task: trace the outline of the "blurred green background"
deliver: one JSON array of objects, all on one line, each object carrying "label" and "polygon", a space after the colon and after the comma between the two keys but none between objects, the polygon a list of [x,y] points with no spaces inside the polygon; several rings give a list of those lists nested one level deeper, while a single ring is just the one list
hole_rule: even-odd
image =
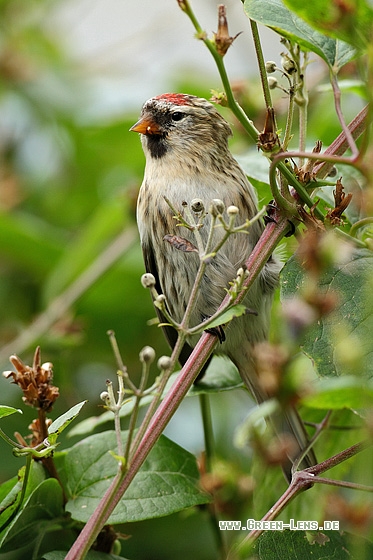
[{"label": "blurred green background", "polygon": [[[128,131],[137,118],[145,98],[165,90],[185,91],[210,98],[210,88],[220,85],[217,72],[202,44],[195,40],[190,23],[174,2],[161,0],[158,14],[170,14],[172,22],[158,47],[148,40],[156,12],[150,1],[145,2],[149,11],[146,22],[136,10],[131,19],[137,27],[129,29],[126,9],[122,7],[124,20],[113,22],[119,3],[108,1],[102,25],[102,36],[94,36],[102,4],[85,2],[1,0],[0,5],[0,300],[0,370],[10,370],[9,356],[14,353],[30,365],[36,344],[41,346],[42,360],[54,363],[55,383],[62,393],[52,412],[53,418],[81,400],[88,399],[83,415],[99,414],[99,394],[105,387],[106,379],[115,377],[116,365],[107,334],[108,329],[114,330],[126,365],[135,381],[139,374],[138,353],[145,344],[155,346],[158,356],[168,351],[160,330],[146,323],[155,316],[149,296],[140,283],[143,266],[135,219],[136,197],[143,176],[144,158],[138,136]],[[185,37],[185,64],[191,68],[190,49],[195,48],[209,64],[212,77],[171,64],[170,43],[182,45],[179,26],[181,22],[187,30]],[[35,412],[23,405],[24,416],[4,419],[4,428],[10,435],[17,428],[24,436]],[[3,378],[0,385],[3,404],[21,407],[20,390]],[[8,459],[0,463],[0,482],[14,474],[19,465],[1,440],[0,453]],[[119,61],[108,56],[110,49],[103,39],[111,30],[118,32],[123,35]],[[245,151],[249,141],[238,134],[237,141]],[[246,100],[253,108],[255,96],[249,94]],[[84,51],[96,47],[96,51],[83,58]],[[215,2],[206,2],[212,9],[215,23]],[[159,60],[158,48],[163,48],[164,60]],[[114,52],[115,36],[109,45]],[[164,82],[152,80],[155,74]],[[96,14],[96,24],[89,20]]]},{"label": "blurred green background", "polygon": [[[148,327],[147,322],[154,314],[149,296],[139,283],[143,268],[135,221],[136,197],[144,166],[143,155],[137,135],[128,133],[140,110],[123,110],[110,117],[97,114],[90,119],[82,117],[82,112],[90,103],[90,86],[80,62],[73,58],[46,25],[62,2],[4,2],[0,4],[1,32],[0,76],[0,283],[0,369],[10,369],[9,355],[16,352],[25,363],[31,363],[35,345],[41,345],[42,360],[54,363],[55,383],[60,389],[61,396],[52,413],[53,418],[80,400],[90,399],[84,415],[98,414],[99,393],[105,388],[105,379],[115,377],[116,365],[106,332],[109,328],[115,331],[128,369],[135,378],[139,371],[138,352],[145,343],[166,351],[161,334],[155,327]],[[4,429],[11,434],[16,428],[24,435],[35,412],[23,406],[25,416],[4,421]],[[20,461],[13,460],[9,449],[1,442],[0,453],[8,459],[1,462],[0,481],[15,473]],[[20,407],[20,391],[3,378],[1,382],[1,402]]]},{"label": "blurred green background", "polygon": [[[89,2],[81,1],[75,15],[72,1],[0,0],[0,368],[10,370],[9,357],[14,352],[30,365],[36,344],[41,346],[43,360],[54,363],[55,382],[62,394],[50,415],[54,418],[81,400],[89,400],[82,417],[100,413],[99,396],[108,378],[115,379],[116,364],[106,332],[110,329],[115,331],[124,362],[135,381],[139,374],[138,353],[144,345],[155,346],[158,355],[168,352],[160,331],[147,323],[154,315],[150,297],[140,284],[143,267],[135,220],[136,195],[143,175],[144,159],[138,136],[129,132],[146,98],[161,92],[160,87],[210,97],[210,89],[220,87],[218,76],[202,44],[194,40],[192,27],[172,0],[162,0],[158,7],[175,18],[164,41],[164,59],[152,59],[154,44],[142,30],[143,20],[138,17],[138,33],[145,43],[129,42],[129,48],[121,51],[128,64],[135,48],[140,60],[149,57],[149,75],[133,61],[133,82],[107,81],[100,94],[100,82],[94,82],[89,66],[73,54],[63,35],[63,27],[54,29],[62,5],[72,8],[63,25],[75,18],[75,35],[79,35],[79,18],[88,17]],[[248,399],[242,391],[213,398],[218,445],[221,450],[232,452],[232,429],[245,415]],[[1,403],[23,409],[24,417],[16,415],[4,420],[2,427],[11,436],[16,429],[25,436],[35,411],[23,406],[19,389],[3,378],[0,382]],[[202,444],[198,404],[185,403],[179,414],[179,424],[169,430],[176,440],[180,425],[186,426],[180,441],[193,451]],[[311,140],[321,137],[328,143],[338,132],[335,117],[326,109],[331,102],[330,92],[313,99],[314,114],[321,110],[326,118],[311,120]],[[248,81],[236,80],[235,93],[252,118],[265,122],[258,81]],[[0,441],[0,483],[15,474],[22,463],[11,455],[10,448]],[[183,45],[179,24],[182,20],[188,30],[185,39],[186,68],[170,65],[172,44]],[[211,67],[211,76],[195,73],[189,49],[192,42]],[[235,151],[244,153],[251,144],[237,127],[235,131]],[[184,525],[189,533],[200,528],[193,515],[186,521],[179,517],[174,523]],[[126,40],[133,32],[125,18],[117,23]],[[236,56],[241,64],[250,67],[243,55],[247,47],[244,42]],[[148,524],[164,548],[157,520]],[[279,38],[273,35],[272,46],[280,56]],[[160,73],[168,78],[163,84],[152,79]],[[287,109],[279,94],[278,114]],[[243,14],[237,31],[248,26]],[[269,201],[269,192],[260,193],[261,201]],[[215,26],[215,16],[206,26],[209,30]],[[196,559],[197,539],[190,553]],[[118,85],[123,88],[123,99],[116,90]],[[207,4],[216,13],[215,1]],[[144,4],[150,10],[153,4],[150,0]],[[107,2],[108,20],[112,16]],[[229,1],[228,9],[238,2]],[[106,91],[108,103],[102,103]],[[231,123],[233,116],[224,112]],[[167,37],[174,37],[170,47]]]},{"label": "blurred green background", "polygon": [[[35,345],[42,346],[42,360],[54,363],[56,385],[60,387],[61,396],[53,412],[54,417],[81,400],[90,399],[84,415],[97,414],[99,397],[107,378],[114,378],[116,365],[106,332],[109,328],[115,331],[125,364],[135,380],[139,372],[138,353],[145,344],[155,346],[158,355],[168,351],[159,329],[146,323],[155,315],[148,294],[139,283],[143,267],[135,220],[136,196],[142,179],[144,160],[138,136],[128,130],[137,119],[144,99],[165,90],[185,91],[210,98],[212,88],[220,88],[220,81],[212,60],[202,44],[194,38],[192,26],[174,1],[160,0],[156,9],[150,0],[129,12],[125,4],[112,0],[108,3],[61,0],[0,0],[0,320],[0,366],[2,370],[10,369],[9,356],[15,352],[27,363],[31,363]],[[229,0],[228,15],[233,18],[232,28],[244,30],[244,34],[227,55],[226,61],[238,99],[260,128],[265,118],[258,80],[249,76],[256,71],[246,19],[237,3]],[[330,109],[332,97],[330,89],[311,93],[310,142],[321,137],[326,144],[339,132],[336,117]],[[233,150],[239,154],[255,148],[227,110],[223,113],[234,126]],[[279,59],[282,48],[277,35],[262,28],[265,55]],[[20,391],[3,378],[0,385],[3,403],[20,406]],[[200,8],[208,29],[216,24],[216,3],[209,0]],[[312,63],[310,84],[328,79],[326,67]],[[4,421],[13,431],[13,424],[24,426],[33,418],[33,411],[26,408],[24,419],[12,417]],[[279,122],[286,109],[283,92],[275,92]],[[13,473],[15,462],[1,462],[0,481]],[[263,204],[270,199],[269,189],[258,181],[259,199]],[[356,110],[357,97],[352,104],[345,106],[346,118]],[[121,44],[115,44],[117,36],[124,38]],[[183,62],[174,57],[180,51]]]}]

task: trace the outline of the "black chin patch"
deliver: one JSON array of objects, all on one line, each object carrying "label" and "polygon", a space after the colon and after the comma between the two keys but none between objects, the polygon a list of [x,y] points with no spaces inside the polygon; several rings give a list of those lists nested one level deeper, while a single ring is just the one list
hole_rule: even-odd
[{"label": "black chin patch", "polygon": [[147,144],[150,154],[152,158],[158,159],[164,156],[168,149],[165,135],[159,135],[154,134],[146,136],[147,140]]}]

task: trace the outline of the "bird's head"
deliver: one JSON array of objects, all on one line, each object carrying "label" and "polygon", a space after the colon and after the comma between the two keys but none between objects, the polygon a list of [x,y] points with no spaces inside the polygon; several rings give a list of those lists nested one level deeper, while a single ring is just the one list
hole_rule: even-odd
[{"label": "bird's head", "polygon": [[141,134],[145,153],[153,159],[160,159],[168,154],[184,156],[190,154],[209,153],[213,154],[217,151],[224,151],[228,149],[228,138],[231,134],[231,130],[228,124],[211,103],[203,99],[191,95],[175,93],[168,93],[149,99],[143,106],[140,119],[130,130]]}]

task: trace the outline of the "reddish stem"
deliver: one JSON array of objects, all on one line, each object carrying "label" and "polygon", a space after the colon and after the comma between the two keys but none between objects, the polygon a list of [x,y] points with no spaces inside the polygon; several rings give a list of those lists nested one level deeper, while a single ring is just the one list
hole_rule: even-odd
[{"label": "reddish stem", "polygon": [[[91,545],[106,522],[158,439],[188,391],[199,372],[215,347],[217,340],[215,336],[205,332],[199,340],[192,353],[169,391],[152,418],[139,446],[119,487],[117,479],[113,481],[100,503],[80,534],[66,557],[66,560],[78,560],[84,557],[87,547]],[[245,287],[251,285],[254,281],[276,246],[289,227],[288,220],[282,217],[277,210],[273,217],[274,221],[267,226],[246,262],[246,266],[250,273],[245,283]],[[236,303],[244,297],[246,290],[237,298]],[[227,302],[227,295],[221,306]],[[114,494],[114,485],[116,486]]]},{"label": "reddish stem", "polygon": [[[368,105],[363,108],[353,120],[349,123],[348,128],[356,141],[367,128],[367,119],[369,112],[369,107]],[[342,156],[348,148],[349,144],[343,131],[341,133],[324,152],[320,157],[321,160],[325,156]],[[314,170],[316,176],[322,178],[327,176],[333,166],[333,162],[329,160],[330,161],[323,161],[315,165]]]},{"label": "reddish stem", "polygon": [[[175,382],[155,413],[134,456],[128,470],[119,486],[117,479],[112,483],[96,510],[85,526],[71,549],[67,555],[65,560],[78,560],[84,557],[85,553],[94,541],[143,463],[191,386],[201,368],[212,352],[216,344],[216,336],[204,332]],[[249,274],[245,282],[245,287],[251,286],[289,226],[287,218],[278,211],[272,216],[274,221],[267,226],[253,251],[245,263]],[[328,155],[341,154],[348,148],[343,132],[326,151]],[[367,113],[365,108],[349,125],[354,134],[360,135],[364,128],[364,121]],[[291,485],[279,501],[288,503],[300,490]],[[302,489],[309,484],[313,475],[300,470],[296,475],[296,479],[305,480]],[[244,290],[238,297],[235,303],[241,302],[245,294]],[[227,301],[228,295],[222,303],[223,306]],[[326,164],[321,163],[319,169]],[[341,457],[338,462],[346,459]],[[326,171],[323,167],[323,176]]]}]

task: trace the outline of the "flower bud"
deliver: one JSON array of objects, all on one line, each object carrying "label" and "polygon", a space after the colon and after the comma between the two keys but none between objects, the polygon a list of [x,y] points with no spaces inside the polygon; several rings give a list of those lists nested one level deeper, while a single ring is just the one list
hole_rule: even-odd
[{"label": "flower bud", "polygon": [[172,361],[170,357],[166,356],[161,356],[158,361],[157,364],[157,365],[159,369],[164,371],[170,368],[172,364]]},{"label": "flower bud", "polygon": [[198,198],[196,198],[191,201],[191,208],[193,212],[198,213],[202,213],[204,210],[204,205],[202,200]]},{"label": "flower bud", "polygon": [[155,357],[155,351],[152,347],[148,346],[145,346],[140,352],[139,357],[140,361],[146,363],[151,363],[154,361]]},{"label": "flower bud", "polygon": [[296,67],[295,63],[292,59],[287,56],[285,56],[281,58],[281,64],[285,72],[290,75],[296,72]]},{"label": "flower bud", "polygon": [[271,76],[267,78],[268,84],[270,89],[275,89],[277,87],[278,83],[277,79]]},{"label": "flower bud", "polygon": [[166,300],[166,296],[165,298],[164,294],[159,294],[153,301],[154,305],[156,308],[161,310],[164,308]]},{"label": "flower bud", "polygon": [[275,72],[277,67],[276,63],[273,61],[267,61],[265,64],[265,68],[267,73],[270,74]]},{"label": "flower bud", "polygon": [[222,200],[218,199],[213,199],[211,203],[209,211],[215,217],[216,217],[224,212],[225,206]]},{"label": "flower bud", "polygon": [[144,288],[151,288],[155,287],[156,281],[154,276],[150,273],[144,273],[141,278],[141,282]]},{"label": "flower bud", "polygon": [[107,403],[110,398],[109,395],[110,394],[106,391],[102,391],[100,395],[100,399],[106,403]]},{"label": "flower bud", "polygon": [[227,212],[228,216],[233,216],[238,214],[239,212],[239,210],[237,206],[232,205],[227,208]]}]

